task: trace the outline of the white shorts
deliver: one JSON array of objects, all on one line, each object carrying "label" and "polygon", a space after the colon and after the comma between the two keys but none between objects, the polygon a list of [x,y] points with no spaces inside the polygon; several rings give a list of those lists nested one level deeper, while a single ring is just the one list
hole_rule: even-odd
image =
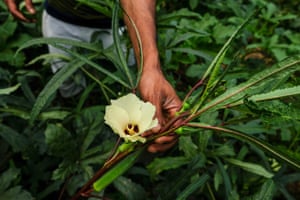
[{"label": "white shorts", "polygon": [[[96,40],[101,40],[104,48],[106,48],[113,43],[112,29],[103,29],[93,28],[75,25],[68,23],[62,21],[53,17],[44,10],[42,21],[42,32],[44,37],[53,37],[69,39],[86,42],[91,42],[91,39],[96,35]],[[53,47],[49,45],[49,53],[57,53],[67,55],[67,53],[62,50]],[[51,67],[54,73],[63,66],[64,63],[54,62]]]},{"label": "white shorts", "polygon": [[[85,27],[67,23],[51,16],[44,10],[42,20],[42,32],[44,37],[53,37],[69,39],[86,42],[92,42],[91,40],[103,41],[102,42],[103,49],[109,47],[113,42],[112,29],[105,29]],[[79,71],[62,84],[59,90],[61,95],[65,98],[74,96],[82,91],[86,86],[86,81],[85,77],[82,72]],[[51,62],[51,67],[53,74],[67,63],[65,61],[58,59],[53,59]],[[48,44],[49,53],[68,55],[69,54],[64,51],[56,48]],[[130,50],[129,62],[128,65],[134,65],[135,61],[133,53],[133,50]],[[124,31],[124,27],[121,27],[119,31],[121,35]],[[126,51],[125,45],[123,50]]]}]

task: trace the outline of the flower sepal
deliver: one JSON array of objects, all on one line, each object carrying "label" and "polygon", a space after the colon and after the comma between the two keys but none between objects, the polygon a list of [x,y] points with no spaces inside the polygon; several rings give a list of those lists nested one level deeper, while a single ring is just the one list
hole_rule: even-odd
[{"label": "flower sepal", "polygon": [[130,142],[125,142],[123,143],[118,147],[117,152],[123,152],[128,151],[130,152],[134,150],[135,148],[136,143]]}]

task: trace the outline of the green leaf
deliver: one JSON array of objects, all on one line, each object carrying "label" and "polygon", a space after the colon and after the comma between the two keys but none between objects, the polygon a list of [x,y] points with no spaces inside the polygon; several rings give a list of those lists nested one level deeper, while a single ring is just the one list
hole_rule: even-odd
[{"label": "green leaf", "polygon": [[179,149],[181,150],[185,153],[185,157],[190,158],[194,157],[197,153],[197,149],[198,149],[197,145],[193,143],[191,136],[192,135],[187,135],[189,136],[183,136],[179,137]]},{"label": "green leaf", "polygon": [[1,24],[0,29],[0,45],[1,49],[3,48],[6,43],[8,38],[13,35],[13,34],[15,31],[17,27],[17,22],[13,21],[12,18],[7,18],[7,20],[3,23]]},{"label": "green leaf", "polygon": [[271,131],[267,128],[262,126],[261,124],[261,120],[248,120],[247,122],[238,124],[232,125],[227,126],[227,128],[229,128],[233,129],[237,131],[240,131],[249,135],[252,135],[267,132],[271,133]]},{"label": "green leaf", "polygon": [[222,62],[222,61],[226,54],[232,42],[243,28],[246,26],[254,15],[256,13],[253,13],[237,28],[226,42],[218,53],[217,55],[211,63],[206,72],[203,76],[202,79],[206,79],[215,68],[219,68]]},{"label": "green leaf", "polygon": [[203,106],[199,111],[199,113],[206,112],[209,108],[214,110],[228,106],[242,99],[247,96],[251,96],[266,92],[270,90],[274,89],[275,83],[281,82],[281,80],[285,80],[289,75],[296,71],[300,69],[300,56],[295,56],[282,61],[270,68],[268,68],[250,78],[248,81],[237,86],[233,87],[229,89],[224,93]]},{"label": "green leaf", "polygon": [[245,200],[260,200],[258,199],[265,200],[273,200],[274,197],[276,193],[276,189],[277,189],[275,184],[273,180],[272,179],[268,179],[263,185],[257,193],[250,197],[246,197]]},{"label": "green leaf", "polygon": [[[196,49],[188,48],[179,47],[177,48],[172,48],[172,51],[181,53],[185,53],[189,55],[194,55],[204,59],[207,61],[211,61],[212,60],[212,56],[207,53],[206,51],[202,50],[194,50]],[[205,70],[204,68],[203,70]]]},{"label": "green leaf", "polygon": [[83,42],[75,40],[60,38],[50,37],[52,38],[36,38],[28,41],[23,44],[16,52],[17,55],[18,53],[26,48],[33,47],[31,46],[46,44],[51,45],[57,47],[61,46],[59,45],[64,45],[68,46],[77,47],[83,48],[94,52],[101,52],[102,50],[99,46],[98,44],[93,43]]},{"label": "green leaf", "polygon": [[16,180],[20,174],[20,171],[17,169],[13,167],[10,167],[10,168],[1,174],[0,179],[0,191],[1,193],[8,189],[10,187],[14,180]]},{"label": "green leaf", "polygon": [[[109,77],[122,85],[127,88],[132,89],[131,85],[127,83],[129,82],[127,81],[125,81],[121,78],[119,78],[123,76],[121,75],[116,75],[107,70],[103,67],[96,63],[91,60],[92,59],[86,56],[83,56],[79,53],[77,53],[69,49],[65,48],[61,46],[60,48],[61,48],[68,53],[73,56],[77,58],[84,63],[87,64],[92,67]],[[118,62],[112,62],[115,64]]]},{"label": "green leaf", "polygon": [[266,119],[267,121],[269,116],[269,120],[272,120],[273,117],[280,116],[281,121],[288,120],[300,120],[300,110],[296,108],[297,107],[292,105],[294,104],[286,104],[280,101],[272,100],[274,101],[265,102],[261,102],[253,105],[258,106],[254,109],[258,109],[254,111],[254,112],[258,110],[259,111],[266,115]]},{"label": "green leaf", "polygon": [[[34,39],[27,42],[18,49],[16,53],[17,54],[22,50],[31,46],[36,45],[46,44],[51,45],[68,53],[68,54],[77,58],[81,61],[83,61],[84,62],[79,65],[87,64],[104,74],[115,80],[121,84],[126,87],[131,88],[129,84],[121,79],[120,78],[91,60],[91,58],[86,55],[84,57],[82,54],[78,53],[72,49],[66,48],[66,46],[69,46],[81,48],[88,50],[89,50],[94,53],[92,57],[96,57],[94,56],[100,57],[111,58],[111,53],[109,49],[110,48],[103,50],[103,49],[99,44],[93,43],[76,41],[76,40],[57,38],[36,38],[38,39]],[[112,61],[118,68],[119,62],[120,64],[119,60],[115,61],[115,57],[113,57]],[[47,58],[47,56],[43,56],[43,58]],[[31,62],[36,62],[36,58],[35,60]],[[78,66],[78,60],[76,63]],[[67,66],[63,67],[66,68]]]},{"label": "green leaf", "polygon": [[163,171],[173,169],[175,169],[183,165],[185,165],[189,163],[190,159],[189,159],[185,157],[165,157],[163,158],[155,158],[153,162],[150,163],[147,167],[151,174],[153,175],[157,175]]},{"label": "green leaf", "polygon": [[282,176],[278,177],[275,178],[277,179],[273,179],[280,184],[285,185],[287,184],[296,182],[300,180],[300,173],[298,172],[294,172],[296,173],[288,174],[282,174]]},{"label": "green leaf", "polygon": [[24,95],[28,101],[32,104],[32,103],[35,102],[35,98],[36,99],[30,86],[30,84],[28,78],[25,76],[18,76],[18,81],[21,85],[21,88]]},{"label": "green leaf", "polygon": [[175,18],[183,18],[185,17],[190,18],[194,18],[199,20],[201,19],[201,15],[199,13],[190,11],[190,10],[186,8],[182,8],[182,9],[177,10],[174,12],[168,14],[158,15],[158,17],[157,21],[158,25],[160,25],[167,21],[170,21],[174,19]]},{"label": "green leaf", "polygon": [[79,61],[75,59],[58,71],[48,83],[40,93],[32,109],[30,122],[31,124],[35,121],[39,114],[46,104],[50,98],[61,85],[64,81],[74,73],[80,67],[85,63]]},{"label": "green leaf", "polygon": [[218,169],[222,178],[224,185],[226,194],[228,197],[233,193],[232,190],[232,185],[230,177],[227,171],[226,170],[227,166],[222,163],[219,158],[216,158]]},{"label": "green leaf", "polygon": [[69,178],[70,176],[75,174],[79,172],[80,171],[79,166],[80,165],[76,165],[76,163],[72,161],[68,160],[65,159],[64,161],[59,164],[58,168],[57,168],[53,171],[51,179],[52,178],[54,180],[65,180]]},{"label": "green leaf", "polygon": [[12,108],[9,107],[5,108],[0,108],[0,111],[4,112],[4,113],[16,116],[26,120],[30,119],[30,113],[28,111],[17,108]]},{"label": "green leaf", "polygon": [[203,75],[205,71],[206,70],[204,65],[202,64],[194,64],[190,65],[186,72],[186,76],[193,78],[199,77],[203,76]]},{"label": "green leaf", "polygon": [[33,59],[28,63],[27,64],[27,65],[31,65],[36,63],[41,60],[45,60],[44,63],[44,64],[51,63],[50,61],[54,59],[68,60],[69,58],[69,57],[63,54],[53,53],[45,53],[47,54],[42,54],[38,56]]},{"label": "green leaf", "polygon": [[24,64],[24,62],[26,58],[24,54],[25,53],[20,53],[16,55],[15,56],[15,51],[11,49],[6,49],[0,52],[0,61],[9,63],[9,65],[17,67],[22,67]]},{"label": "green leaf", "polygon": [[[198,130],[199,136],[197,137],[199,137],[198,141],[198,145],[200,152],[206,152],[211,140],[213,135],[212,136],[213,132],[211,130],[207,130],[203,129],[205,130]],[[216,124],[218,119],[217,119],[219,115],[219,112],[209,112],[209,111],[204,113],[199,117],[199,121],[204,122],[202,123],[212,124]]]},{"label": "green leaf", "polygon": [[253,13],[237,28],[226,42],[213,60],[209,66],[201,79],[202,80],[204,80],[208,79],[208,83],[205,88],[203,94],[200,98],[199,100],[193,108],[193,112],[197,112],[197,111],[201,106],[207,98],[211,92],[219,82],[220,80],[218,74],[220,70],[223,60],[231,44],[236,37],[239,33],[249,22],[255,13]]},{"label": "green leaf", "polygon": [[22,135],[13,129],[0,123],[0,135],[7,143],[11,145],[14,152],[18,152],[23,151],[25,150],[29,143],[28,139],[23,135]]},{"label": "green leaf", "polygon": [[8,88],[0,89],[0,95],[8,95],[17,90],[20,86],[20,84],[15,84],[17,85]]},{"label": "green leaf", "polygon": [[[226,26],[222,24],[219,23],[217,24],[213,27],[213,31],[212,35],[216,41],[216,44],[222,44],[227,41],[225,40],[230,37],[235,30],[236,29],[235,26],[230,25],[226,25]],[[223,34],[220,34],[221,33]]]},{"label": "green leaf", "polygon": [[215,190],[216,190],[218,191],[223,181],[223,179],[220,169],[216,169],[215,174],[214,172],[214,176],[213,178],[214,182],[213,182]]},{"label": "green leaf", "polygon": [[65,119],[69,114],[70,116],[70,112],[69,111],[55,110],[51,110],[53,111],[42,112],[40,115],[39,119],[43,120],[41,121],[52,119],[56,119],[61,120]]},{"label": "green leaf", "polygon": [[251,173],[256,174],[263,177],[267,178],[271,178],[275,175],[264,168],[264,167],[258,164],[251,163],[243,161],[230,158],[231,159],[227,158],[229,159],[224,159],[228,162],[232,164],[240,167],[246,171],[250,172]]},{"label": "green leaf", "polygon": [[10,168],[1,174],[0,179],[0,191],[1,195],[0,196],[0,200],[34,200],[30,193],[22,189],[22,187],[18,185],[15,186],[14,183],[16,182],[20,175],[20,171],[17,169],[13,167]]},{"label": "green leaf", "polygon": [[15,186],[2,193],[0,197],[0,200],[33,200],[36,199],[32,197],[30,193],[24,190],[23,190],[21,186]]},{"label": "green leaf", "polygon": [[200,0],[189,0],[189,4],[192,10],[196,8],[200,2],[198,1]]},{"label": "green leaf", "polygon": [[78,142],[80,146],[80,153],[81,153],[80,157],[83,158],[90,156],[87,151],[93,141],[94,141],[96,137],[100,135],[102,143],[103,142],[109,140],[110,136],[114,134],[102,131],[103,125],[104,114],[103,111],[103,106],[93,106],[85,109],[80,112],[80,113],[81,114],[76,116],[75,125],[75,129],[78,136]]},{"label": "green leaf", "polygon": [[193,159],[189,162],[187,167],[181,168],[175,171],[176,175],[176,176],[169,177],[169,179],[161,186],[165,188],[163,193],[162,195],[162,199],[175,199],[178,192],[178,191],[182,190],[182,188],[189,184],[195,175],[196,176],[198,177],[199,171],[202,171],[207,161],[205,156],[203,153],[199,153],[199,154],[192,158]]},{"label": "green leaf", "polygon": [[188,39],[196,37],[202,36],[201,34],[188,32],[186,33],[180,34],[176,34],[174,39],[173,37],[172,39],[166,48],[170,48],[175,47],[181,43],[188,40]]},{"label": "green leaf", "polygon": [[122,193],[127,200],[131,200],[146,199],[146,195],[147,193],[143,187],[141,185],[134,182],[130,179],[123,176],[118,177],[113,183],[114,187],[116,187],[116,189]]},{"label": "green leaf", "polygon": [[[11,49],[18,48],[26,42],[32,39],[33,36],[28,33],[24,32],[25,33],[18,33],[17,37],[15,38],[12,39],[14,40],[10,40],[8,46]],[[16,36],[15,34],[14,36]],[[15,51],[14,52],[15,54]]]},{"label": "green leaf", "polygon": [[194,192],[204,185],[210,178],[209,174],[207,174],[205,173],[196,180],[195,180],[190,184],[177,196],[176,200],[185,200],[187,198]]},{"label": "green leaf", "polygon": [[202,133],[197,137],[199,137],[198,141],[198,145],[200,152],[206,152],[207,150],[208,144],[209,146],[209,141],[211,140],[212,136],[212,131],[208,130],[202,130],[197,132]]},{"label": "green leaf", "polygon": [[[251,96],[247,99],[250,101],[254,101],[254,102],[271,100],[280,98],[285,97],[291,96],[298,95],[300,94],[300,86],[294,86],[294,87],[279,89],[264,93]],[[230,105],[233,106],[239,105],[243,103],[243,100],[240,100],[232,104]]]},{"label": "green leaf", "polygon": [[235,156],[235,152],[233,146],[229,144],[224,144],[219,147],[213,150],[212,151],[211,153],[215,156],[219,157],[234,156]]},{"label": "green leaf", "polygon": [[226,128],[222,127],[213,126],[202,123],[190,123],[187,125],[194,127],[196,127],[215,131],[215,133],[221,132],[226,134],[227,135],[247,142],[255,145],[262,149],[264,151],[271,154],[272,155],[288,164],[293,167],[300,169],[300,164],[299,160],[293,158],[287,155],[283,152],[279,150],[275,147],[250,135],[241,132]]},{"label": "green leaf", "polygon": [[[130,86],[131,86],[131,89],[134,89],[135,87],[131,73],[128,67],[127,62],[124,55],[124,47],[122,47],[120,39],[119,28],[119,13],[120,5],[117,3],[116,2],[113,11],[112,19],[113,25],[113,33],[114,43],[118,58],[120,64],[120,68],[121,70],[126,76]],[[131,25],[134,26],[134,24]],[[137,36],[138,38],[138,33]],[[141,62],[142,64],[142,61]]]},{"label": "green leaf", "polygon": [[45,131],[45,140],[48,148],[48,152],[50,155],[67,158],[75,156],[80,156],[75,152],[79,152],[78,151],[76,144],[69,131],[64,128],[61,124],[48,124],[48,125]]}]

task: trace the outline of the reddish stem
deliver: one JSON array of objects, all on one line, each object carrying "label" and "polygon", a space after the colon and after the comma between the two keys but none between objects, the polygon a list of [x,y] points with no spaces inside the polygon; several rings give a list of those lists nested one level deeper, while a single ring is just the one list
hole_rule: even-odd
[{"label": "reddish stem", "polygon": [[[76,200],[81,197],[85,197],[89,196],[92,191],[93,193],[93,189],[91,187],[93,183],[97,180],[106,172],[113,166],[116,164],[131,152],[132,151],[126,151],[120,153],[114,157],[107,161],[105,163],[102,168],[98,170],[94,176],[74,195],[71,200]],[[167,134],[168,133],[173,131],[179,127],[184,125],[186,122],[186,120],[182,120],[182,118],[191,114],[187,111],[188,112],[184,112],[177,116],[173,118],[162,128],[161,133]],[[154,137],[149,138],[149,140],[152,140],[163,135],[159,134]],[[179,123],[174,126],[172,125],[179,121]],[[171,130],[167,132],[166,133],[167,130]]]},{"label": "reddish stem", "polygon": [[198,81],[187,94],[184,99],[183,102],[185,102],[191,95],[194,91],[204,83],[204,79],[202,79]]},{"label": "reddish stem", "polygon": [[82,196],[85,197],[93,191],[93,190],[91,187],[94,182],[100,178],[98,177],[100,177],[113,166],[116,164],[127,155],[132,152],[130,151],[126,151],[120,153],[111,160],[109,160],[104,164],[102,168],[98,170],[94,176],[76,193],[72,198],[71,200],[76,200]]}]

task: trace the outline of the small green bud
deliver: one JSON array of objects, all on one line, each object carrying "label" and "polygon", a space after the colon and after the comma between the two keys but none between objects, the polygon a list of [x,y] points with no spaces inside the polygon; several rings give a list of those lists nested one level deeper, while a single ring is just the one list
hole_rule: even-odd
[{"label": "small green bud", "polygon": [[191,106],[188,102],[184,102],[183,105],[183,110],[188,110]]},{"label": "small green bud", "polygon": [[179,127],[179,128],[175,130],[175,133],[179,135],[183,134],[184,130],[183,127]]},{"label": "small green bud", "polygon": [[191,105],[187,102],[183,102],[182,106],[180,110],[180,111],[177,112],[176,115],[177,116],[181,113],[189,109],[190,109]]},{"label": "small green bud", "polygon": [[124,142],[126,143],[121,144],[118,148],[119,153],[120,152],[124,152],[128,150],[132,150],[133,146],[133,143],[129,142],[131,143]]}]

